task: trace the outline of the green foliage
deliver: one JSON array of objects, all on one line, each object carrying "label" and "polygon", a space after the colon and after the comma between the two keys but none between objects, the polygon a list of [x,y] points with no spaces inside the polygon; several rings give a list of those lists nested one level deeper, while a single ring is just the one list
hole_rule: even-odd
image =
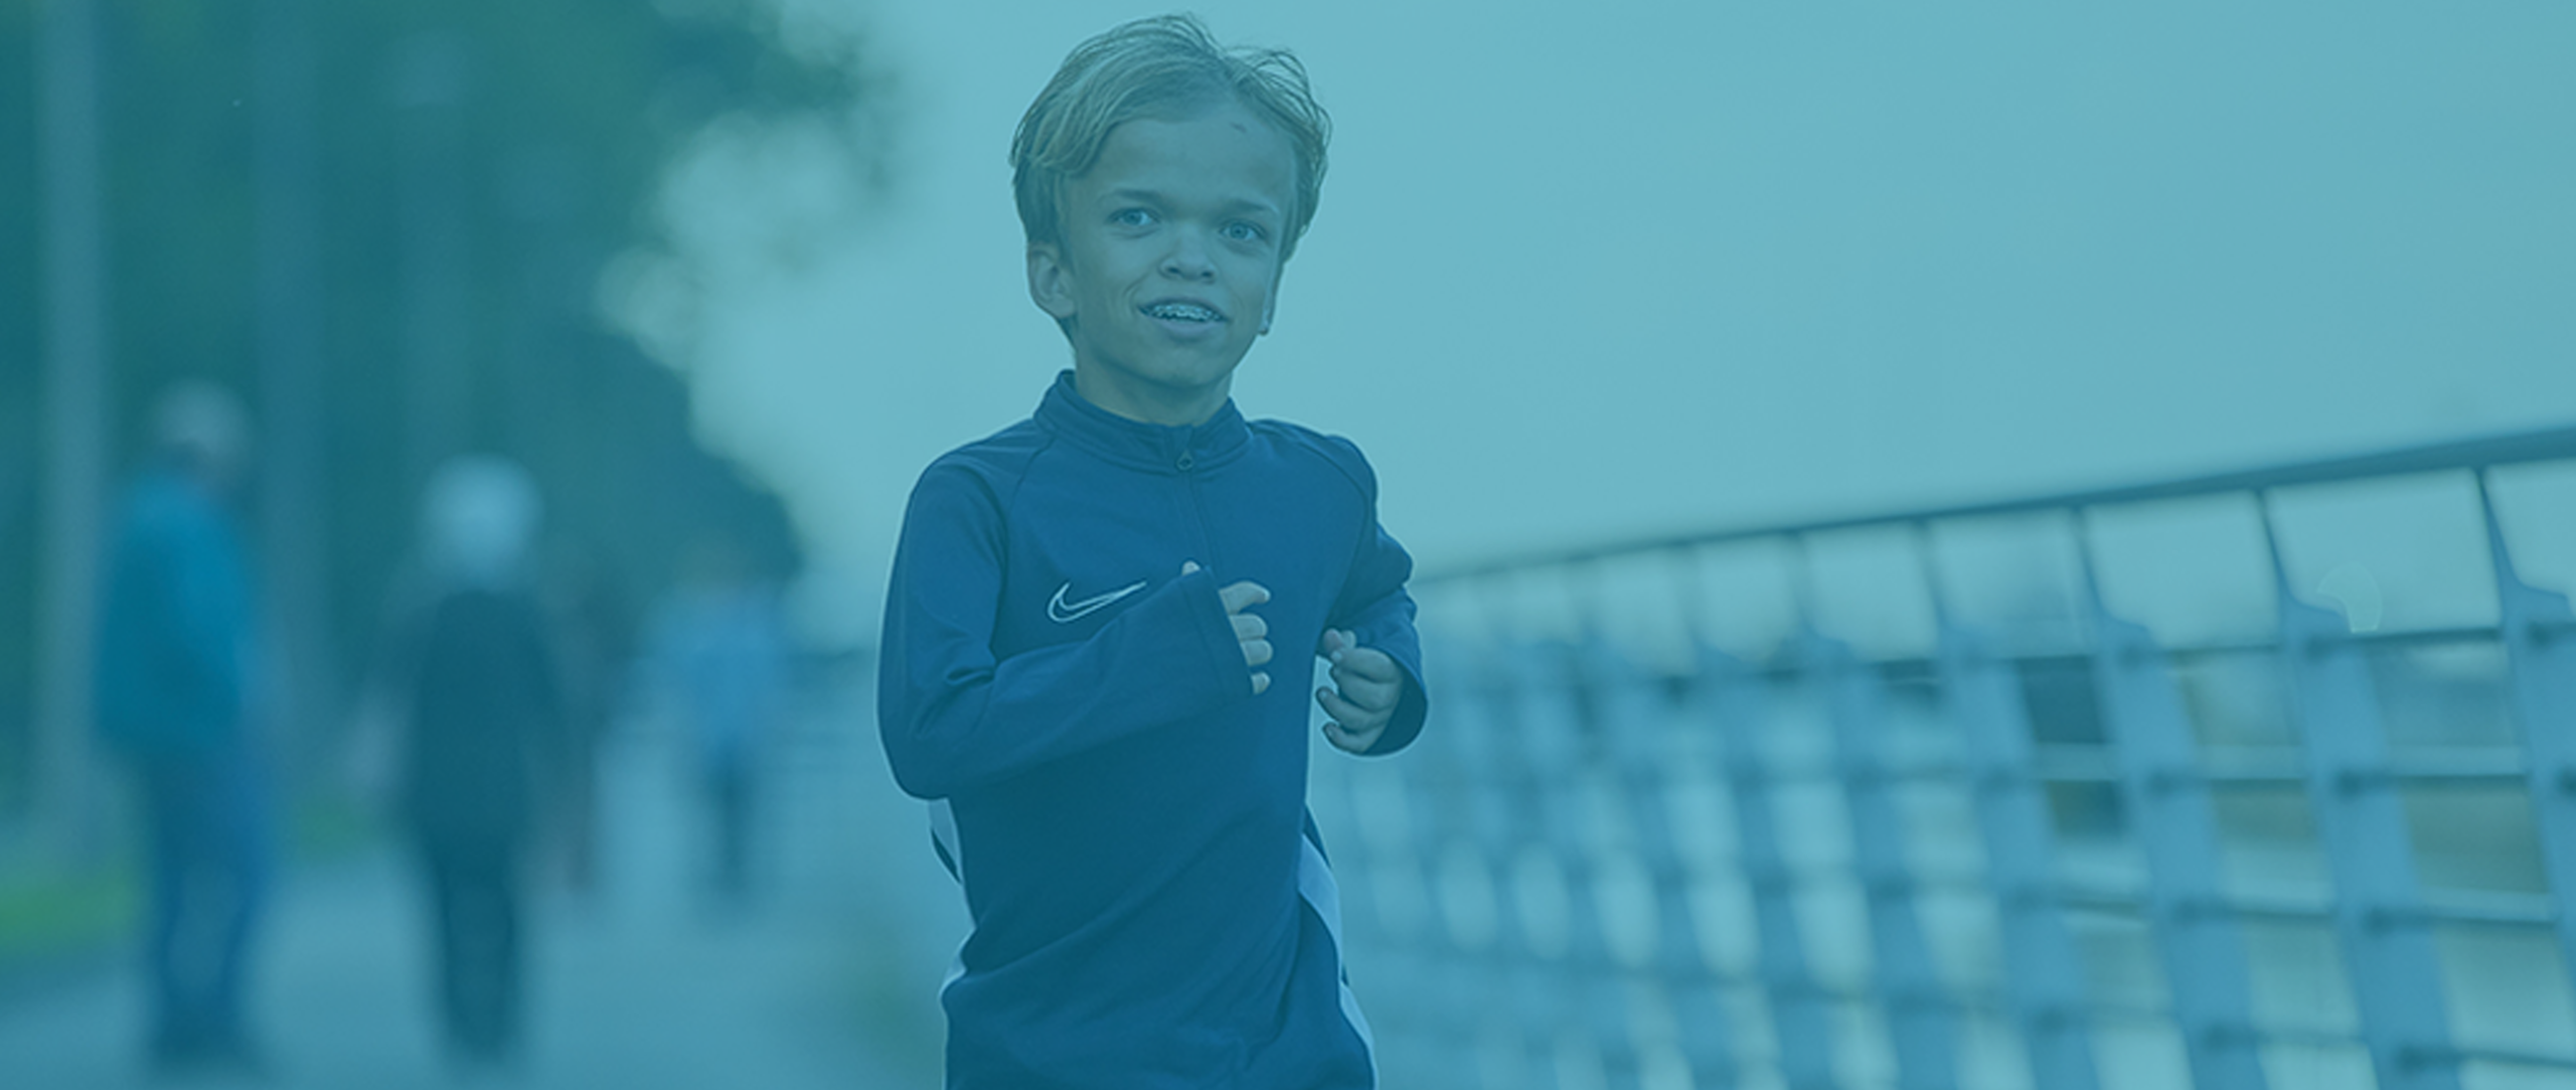
[{"label": "green foliage", "polygon": [[[276,177],[275,103],[285,102],[308,167],[289,210],[315,238],[302,318],[319,330],[321,388],[311,395],[322,542],[261,542],[324,557],[340,688],[360,670],[409,541],[422,464],[419,399],[407,379],[425,244],[448,248],[440,333],[452,339],[457,410],[442,449],[498,451],[528,463],[546,489],[555,536],[629,601],[649,595],[699,530],[722,526],[782,573],[798,564],[793,530],[778,498],[691,438],[685,388],[597,318],[592,284],[618,253],[659,245],[650,208],[663,168],[699,130],[719,119],[811,123],[860,141],[873,78],[848,55],[783,43],[768,4],[752,0],[256,0],[232,5],[101,0],[100,79],[115,461],[132,465],[150,398],[177,377],[212,377],[246,394],[265,436],[286,431],[261,383],[259,285],[266,222],[261,195]],[[0,4],[0,813],[8,810],[11,757],[23,754],[37,635],[32,631],[41,448],[41,249],[36,4]],[[293,42],[297,27],[306,35],[310,96],[292,101]]]},{"label": "green foliage", "polygon": [[68,952],[101,948],[130,933],[137,900],[129,877],[121,872],[87,871],[76,873],[20,874],[0,883],[0,974],[32,962]]}]

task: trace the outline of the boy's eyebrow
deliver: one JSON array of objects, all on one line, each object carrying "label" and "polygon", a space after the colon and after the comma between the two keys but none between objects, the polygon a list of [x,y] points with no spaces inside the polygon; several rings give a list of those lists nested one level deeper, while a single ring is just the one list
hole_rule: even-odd
[{"label": "boy's eyebrow", "polygon": [[[1123,187],[1104,191],[1099,200],[1104,204],[1135,202],[1161,205],[1170,203],[1167,195],[1160,191],[1134,187]],[[1281,214],[1277,205],[1272,201],[1245,197],[1236,197],[1224,202],[1222,206],[1226,211],[1250,211],[1276,216]]]}]

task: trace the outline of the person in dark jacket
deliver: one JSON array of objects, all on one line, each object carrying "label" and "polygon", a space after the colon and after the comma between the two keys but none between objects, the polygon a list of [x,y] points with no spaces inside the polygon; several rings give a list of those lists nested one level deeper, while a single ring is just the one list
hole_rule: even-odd
[{"label": "person in dark jacket", "polygon": [[221,387],[189,382],[164,393],[154,412],[154,458],[125,494],[106,574],[98,638],[94,697],[99,733],[137,783],[149,863],[144,954],[151,995],[149,1057],[156,1071],[255,1069],[259,1063],[244,1024],[241,996],[272,869],[269,784],[251,709],[255,658],[254,597],[243,549],[227,504],[246,459],[248,430],[238,401]]},{"label": "person in dark jacket", "polygon": [[496,458],[476,457],[449,463],[433,479],[424,508],[428,592],[398,637],[399,696],[407,723],[399,746],[398,810],[418,852],[436,930],[439,1007],[450,1052],[470,1066],[513,1062],[520,1046],[523,864],[564,719],[551,631],[525,569],[540,507],[534,486],[516,465]]},{"label": "person in dark jacket", "polygon": [[[906,507],[885,609],[878,691],[879,731],[897,785],[931,804],[934,848],[961,885],[973,926],[945,987],[948,1090],[1377,1090],[1374,1045],[1344,968],[1337,887],[1305,798],[1313,708],[1326,743],[1354,755],[1392,754],[1415,740],[1428,716],[1406,552],[1379,522],[1377,478],[1355,444],[1290,423],[1245,418],[1229,394],[1235,369],[1272,320],[1280,274],[1315,206],[1327,124],[1291,54],[1223,47],[1191,16],[1128,22],[1078,46],[1025,114],[1013,150],[1030,297],[1067,337],[1074,358],[1027,420],[941,456],[924,471]],[[1329,681],[1304,699],[1312,654],[1329,663]]]}]

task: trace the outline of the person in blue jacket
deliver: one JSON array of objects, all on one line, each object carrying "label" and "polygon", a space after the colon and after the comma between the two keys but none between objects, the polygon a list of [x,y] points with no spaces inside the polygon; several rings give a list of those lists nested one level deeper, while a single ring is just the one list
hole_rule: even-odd
[{"label": "person in blue jacket", "polygon": [[97,730],[134,778],[148,858],[144,954],[151,999],[148,1057],[156,1072],[175,1073],[254,1071],[261,1065],[241,1008],[253,940],[269,891],[273,859],[270,784],[254,716],[255,604],[248,563],[227,503],[244,470],[249,434],[239,402],[225,389],[192,381],[166,390],[155,407],[155,456],[125,492],[105,575],[94,680]]},{"label": "person in blue jacket", "polygon": [[1345,980],[1335,886],[1305,802],[1309,713],[1304,693],[1271,684],[1281,648],[1328,658],[1332,684],[1316,691],[1330,744],[1355,754],[1393,753],[1416,737],[1427,714],[1406,553],[1378,524],[1374,473],[1351,442],[1278,421],[1244,419],[1229,397],[1231,374],[1273,317],[1281,271],[1317,207],[1329,123],[1289,53],[1220,47],[1194,18],[1171,16],[1126,23],[1077,47],[1023,117],[1012,150],[1031,296],[1068,337],[1074,358],[1029,419],[935,460],[913,491],[898,545],[881,646],[880,729],[899,786],[931,803],[936,851],[962,884],[973,925],[942,998],[949,1022],[946,1085],[954,1090],[1241,1088],[1356,1090],[1377,1085],[1369,1033]]}]

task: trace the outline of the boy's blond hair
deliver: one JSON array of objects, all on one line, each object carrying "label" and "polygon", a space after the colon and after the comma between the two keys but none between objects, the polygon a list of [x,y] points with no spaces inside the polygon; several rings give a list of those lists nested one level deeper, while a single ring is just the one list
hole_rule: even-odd
[{"label": "boy's blond hair", "polygon": [[1061,197],[1065,181],[1091,170],[1113,128],[1141,116],[1174,119],[1190,111],[1231,100],[1269,121],[1289,141],[1295,161],[1295,193],[1282,240],[1281,261],[1290,256],[1314,214],[1325,169],[1331,122],[1312,97],[1303,65],[1288,50],[1221,46],[1194,15],[1174,14],[1135,20],[1113,28],[1075,47],[1020,121],[1011,149],[1016,200],[1028,243],[1062,246]]}]

